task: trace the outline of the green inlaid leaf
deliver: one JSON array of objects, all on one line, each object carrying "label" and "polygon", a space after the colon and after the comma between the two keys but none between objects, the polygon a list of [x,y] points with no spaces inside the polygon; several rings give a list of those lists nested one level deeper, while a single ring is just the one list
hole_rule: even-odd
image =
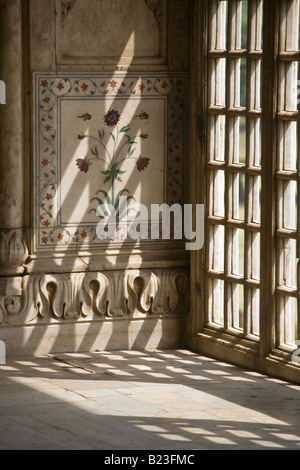
[{"label": "green inlaid leaf", "polygon": [[99,153],[98,155],[98,149],[96,145],[94,150],[92,147],[91,150],[92,154],[98,157]]},{"label": "green inlaid leaf", "polygon": [[96,200],[97,201],[99,205],[104,205],[103,201],[99,198],[95,197],[93,197],[90,202],[93,202],[91,201]]},{"label": "green inlaid leaf", "polygon": [[107,203],[111,205],[111,201],[110,197],[106,191],[104,190],[98,190],[96,193],[96,194],[101,193],[103,194],[107,202]]},{"label": "green inlaid leaf", "polygon": [[118,206],[120,197],[122,196],[124,192],[130,193],[129,192],[127,189],[123,189],[120,191],[119,192],[116,197],[115,204],[116,208]]},{"label": "green inlaid leaf", "polygon": [[123,127],[122,127],[120,131],[121,132],[126,132],[130,131],[130,127],[127,125]]}]

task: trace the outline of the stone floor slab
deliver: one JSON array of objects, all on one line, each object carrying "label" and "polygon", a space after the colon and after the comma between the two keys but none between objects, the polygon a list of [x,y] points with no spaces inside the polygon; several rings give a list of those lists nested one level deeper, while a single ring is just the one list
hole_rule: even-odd
[{"label": "stone floor slab", "polygon": [[0,450],[71,450],[181,450],[300,449],[300,387],[286,382],[271,378],[183,350],[169,351],[125,351],[78,353],[28,358],[9,358],[6,365],[0,366]]}]

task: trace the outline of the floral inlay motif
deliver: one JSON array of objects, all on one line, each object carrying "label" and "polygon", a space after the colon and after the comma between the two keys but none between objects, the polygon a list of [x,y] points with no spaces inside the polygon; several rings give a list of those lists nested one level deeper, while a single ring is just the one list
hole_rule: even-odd
[{"label": "floral inlay motif", "polygon": [[[128,123],[120,127],[119,125],[122,118],[117,109],[110,109],[104,116],[104,124],[107,126],[114,144],[112,153],[109,151],[104,141],[106,129],[98,129],[98,136],[91,136],[83,133],[78,135],[78,140],[91,139],[97,143],[90,149],[91,155],[87,155],[83,158],[76,159],[76,165],[81,172],[87,173],[93,161],[102,161],[105,165],[106,169],[100,172],[104,175],[103,184],[110,182],[110,190],[99,189],[91,201],[97,201],[99,205],[107,204],[114,207],[116,213],[120,219],[122,215],[119,208],[120,198],[124,193],[127,193],[127,200],[134,197],[129,195],[129,190],[124,188],[115,195],[115,181],[122,182],[122,175],[127,172],[120,169],[124,160],[132,159],[136,161],[136,169],[140,172],[146,168],[149,164],[150,158],[141,156],[135,157],[135,147],[136,141],[129,133],[131,129]],[[144,140],[149,137],[147,133],[143,132],[137,137]],[[105,217],[95,209],[91,209],[100,219]],[[101,194],[104,200],[96,195]],[[119,142],[121,146],[118,148]]]}]

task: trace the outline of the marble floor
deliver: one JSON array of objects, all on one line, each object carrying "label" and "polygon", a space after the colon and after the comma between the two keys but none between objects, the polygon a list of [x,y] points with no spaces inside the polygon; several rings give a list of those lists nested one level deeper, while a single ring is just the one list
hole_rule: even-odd
[{"label": "marble floor", "polygon": [[39,357],[7,359],[6,365],[0,366],[0,450],[11,450],[183,450],[300,449],[300,386],[264,376],[182,350],[162,351],[156,350],[147,352],[131,351],[97,352],[81,354],[63,354]]}]

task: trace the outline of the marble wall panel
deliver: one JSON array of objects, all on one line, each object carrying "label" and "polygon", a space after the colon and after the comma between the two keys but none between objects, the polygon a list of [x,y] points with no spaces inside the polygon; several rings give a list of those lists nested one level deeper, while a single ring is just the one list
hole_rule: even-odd
[{"label": "marble wall panel", "polygon": [[[34,83],[35,91],[35,150],[34,157],[35,179],[35,250],[63,249],[74,246],[84,248],[92,245],[100,247],[105,243],[96,236],[96,227],[103,214],[99,213],[98,206],[110,204],[123,216],[120,196],[128,196],[128,206],[141,203],[148,209],[150,219],[151,204],[182,204],[184,200],[184,163],[186,156],[185,140],[186,110],[186,76],[182,74],[157,74],[80,75],[76,76],[36,75]],[[109,239],[111,245],[115,240]]]},{"label": "marble wall panel", "polygon": [[166,34],[167,4],[166,0],[142,0],[134,2],[130,0],[115,0],[112,5],[111,0],[85,0],[84,2],[77,0],[68,1],[56,0],[57,56],[58,64],[89,64],[94,63],[128,65],[133,61],[143,63],[166,63]]}]

